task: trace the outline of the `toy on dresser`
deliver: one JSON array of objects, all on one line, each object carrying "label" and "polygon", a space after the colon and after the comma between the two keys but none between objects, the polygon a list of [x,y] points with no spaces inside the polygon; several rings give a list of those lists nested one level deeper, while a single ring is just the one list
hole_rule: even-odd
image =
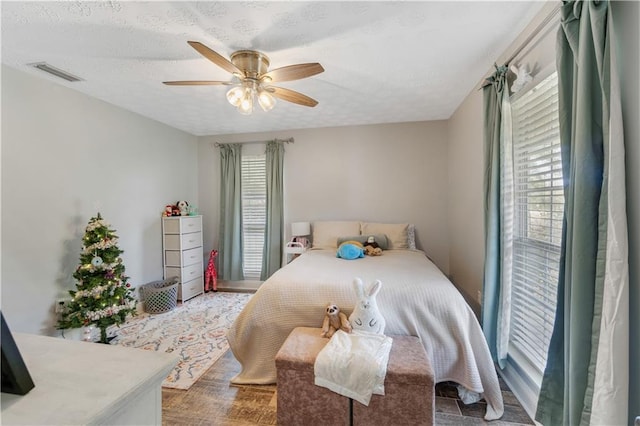
[{"label": "toy on dresser", "polygon": [[177,207],[179,211],[179,215],[183,216],[187,216],[189,213],[189,206],[188,202],[183,200],[184,201],[178,201],[176,204]]},{"label": "toy on dresser", "polygon": [[176,204],[166,205],[162,215],[163,217],[188,216],[190,211],[189,205],[187,201],[178,201]]}]

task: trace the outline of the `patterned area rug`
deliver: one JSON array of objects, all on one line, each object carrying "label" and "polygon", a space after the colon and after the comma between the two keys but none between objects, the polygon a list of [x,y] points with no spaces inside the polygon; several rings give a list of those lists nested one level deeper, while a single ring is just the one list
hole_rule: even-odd
[{"label": "patterned area rug", "polygon": [[174,310],[160,314],[140,314],[115,330],[117,336],[111,343],[148,350],[178,353],[180,360],[175,368],[163,382],[162,386],[168,388],[187,389],[229,349],[226,334],[232,323],[251,297],[250,293],[209,292],[180,304]]}]

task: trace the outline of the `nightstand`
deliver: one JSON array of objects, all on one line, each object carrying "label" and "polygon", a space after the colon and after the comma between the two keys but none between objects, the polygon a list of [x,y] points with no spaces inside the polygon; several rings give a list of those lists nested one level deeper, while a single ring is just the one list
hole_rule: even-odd
[{"label": "nightstand", "polygon": [[[305,252],[306,250],[302,243],[298,242],[288,242],[284,249],[284,254],[286,258],[288,263],[293,260],[301,254]],[[293,256],[289,261],[289,255]]]}]

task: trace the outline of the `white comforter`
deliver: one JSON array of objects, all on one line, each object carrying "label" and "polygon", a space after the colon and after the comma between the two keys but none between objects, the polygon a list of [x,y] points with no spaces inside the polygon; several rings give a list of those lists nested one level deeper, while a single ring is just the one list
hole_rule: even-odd
[{"label": "white comforter", "polygon": [[487,404],[486,420],[500,418],[503,413],[503,401],[496,372],[482,331],[476,317],[459,292],[440,270],[421,251],[401,250],[388,250],[381,256],[351,260],[337,259],[333,250],[310,250],[271,276],[260,288],[237,318],[227,335],[230,346],[236,358],[242,364],[242,370],[231,382],[238,384],[267,384],[276,382],[275,355],[291,331],[296,327],[321,327],[327,302],[334,302],[349,316],[356,300],[352,285],[355,276],[362,278],[365,285],[377,279],[381,279],[383,286],[377,298],[379,308],[386,321],[385,335],[412,335],[419,336],[433,365],[436,382],[453,381],[474,392],[483,394]]}]

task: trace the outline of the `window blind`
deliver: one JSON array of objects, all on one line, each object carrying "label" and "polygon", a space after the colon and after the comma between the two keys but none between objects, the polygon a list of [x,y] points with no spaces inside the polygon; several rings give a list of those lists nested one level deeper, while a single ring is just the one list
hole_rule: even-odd
[{"label": "window blind", "polygon": [[555,312],[564,203],[559,134],[557,73],[554,73],[511,103],[513,147],[513,174],[514,208],[511,323],[510,332],[510,352],[514,349],[542,374],[545,367],[548,347],[553,327]]},{"label": "window blind", "polygon": [[259,280],[261,274],[266,216],[266,156],[262,155],[243,155],[241,163],[242,204],[243,226],[243,271],[245,279],[254,280]]}]

